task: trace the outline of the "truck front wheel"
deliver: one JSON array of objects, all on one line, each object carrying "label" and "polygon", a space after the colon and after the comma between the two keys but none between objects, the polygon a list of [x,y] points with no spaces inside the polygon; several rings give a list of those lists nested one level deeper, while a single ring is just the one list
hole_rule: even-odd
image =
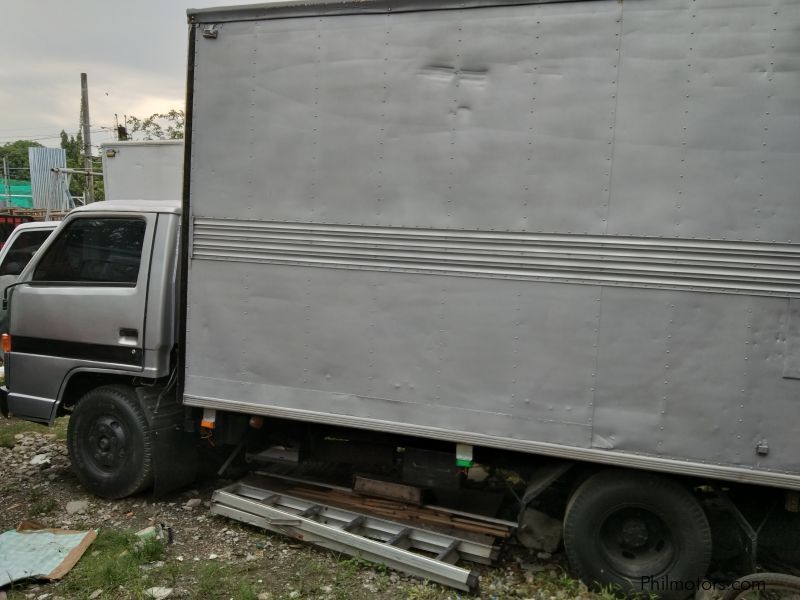
[{"label": "truck front wheel", "polygon": [[587,585],[610,586],[615,589],[645,596],[655,594],[662,598],[676,599],[688,597],[692,585],[705,575],[711,556],[711,530],[703,509],[690,491],[674,481],[651,474],[608,469],[591,476],[576,489],[568,504],[564,524],[564,544],[571,566]]},{"label": "truck front wheel", "polygon": [[91,390],[79,400],[69,420],[68,429],[68,448],[73,470],[85,488],[96,496],[111,499],[122,498],[139,492],[151,486],[153,481],[151,439],[150,429],[145,414],[133,389],[124,385],[108,385]]}]

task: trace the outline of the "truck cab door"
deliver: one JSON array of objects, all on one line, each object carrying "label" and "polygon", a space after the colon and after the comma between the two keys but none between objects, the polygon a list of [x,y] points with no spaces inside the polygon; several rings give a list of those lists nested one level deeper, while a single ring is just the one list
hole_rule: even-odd
[{"label": "truck cab door", "polygon": [[73,370],[96,370],[137,373],[143,370],[144,327],[150,259],[157,214],[95,213],[78,213],[63,225],[24,272],[10,296],[9,311],[9,332],[11,336],[11,350],[7,357],[6,380],[9,412],[26,419],[47,422],[53,417],[61,386]]}]

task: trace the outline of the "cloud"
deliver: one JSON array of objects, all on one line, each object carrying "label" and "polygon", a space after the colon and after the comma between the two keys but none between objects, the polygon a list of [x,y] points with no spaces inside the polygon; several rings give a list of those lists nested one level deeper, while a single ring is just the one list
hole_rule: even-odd
[{"label": "cloud", "polygon": [[[184,106],[187,39],[186,8],[208,6],[223,3],[212,0],[139,0],[135,2],[120,2],[105,0],[82,0],[79,4],[57,0],[4,0],[0,31],[4,44],[4,60],[0,65],[0,144],[17,139],[27,139],[58,134],[62,128],[72,135],[78,131],[80,108],[80,72],[88,73],[90,117],[93,129],[113,126],[115,113],[122,119],[125,114],[140,117]],[[92,142],[111,140],[111,134],[98,131]],[[228,4],[243,4],[250,0],[224,0]],[[58,139],[42,141],[48,145],[57,145]]]}]

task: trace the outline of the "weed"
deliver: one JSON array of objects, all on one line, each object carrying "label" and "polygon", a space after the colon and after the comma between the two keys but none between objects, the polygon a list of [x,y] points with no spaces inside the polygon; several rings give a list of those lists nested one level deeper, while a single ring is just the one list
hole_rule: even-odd
[{"label": "weed", "polygon": [[55,511],[58,507],[58,503],[55,498],[51,496],[41,497],[35,499],[31,498],[28,511],[28,516],[32,517],[49,514]]},{"label": "weed", "polygon": [[438,585],[425,581],[414,584],[407,592],[407,600],[434,600],[441,597],[441,590]]},{"label": "weed", "polygon": [[229,589],[229,574],[227,569],[217,562],[208,562],[199,568],[197,586],[194,592],[194,597],[199,598],[212,598],[216,597],[216,592],[221,589]]},{"label": "weed", "polygon": [[149,537],[137,541],[134,545],[132,552],[134,556],[140,564],[154,562],[161,560],[165,554],[165,548],[163,543],[157,538]]},{"label": "weed", "polygon": [[236,600],[257,600],[258,596],[258,593],[253,585],[246,581],[240,581],[234,592],[233,599]]},{"label": "weed", "polygon": [[177,562],[168,562],[158,573],[162,575],[171,587],[176,587],[182,573],[183,569],[181,564]]}]

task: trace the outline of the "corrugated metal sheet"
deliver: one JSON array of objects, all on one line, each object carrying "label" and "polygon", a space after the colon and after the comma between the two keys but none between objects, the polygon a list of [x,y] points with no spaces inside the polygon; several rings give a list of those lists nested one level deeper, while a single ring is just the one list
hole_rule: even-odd
[{"label": "corrugated metal sheet", "polygon": [[33,202],[33,208],[48,210],[48,217],[50,212],[62,212],[70,210],[74,207],[69,191],[69,182],[66,175],[52,172],[54,168],[66,168],[66,153],[64,149],[58,148],[48,148],[30,147],[29,156]]}]

